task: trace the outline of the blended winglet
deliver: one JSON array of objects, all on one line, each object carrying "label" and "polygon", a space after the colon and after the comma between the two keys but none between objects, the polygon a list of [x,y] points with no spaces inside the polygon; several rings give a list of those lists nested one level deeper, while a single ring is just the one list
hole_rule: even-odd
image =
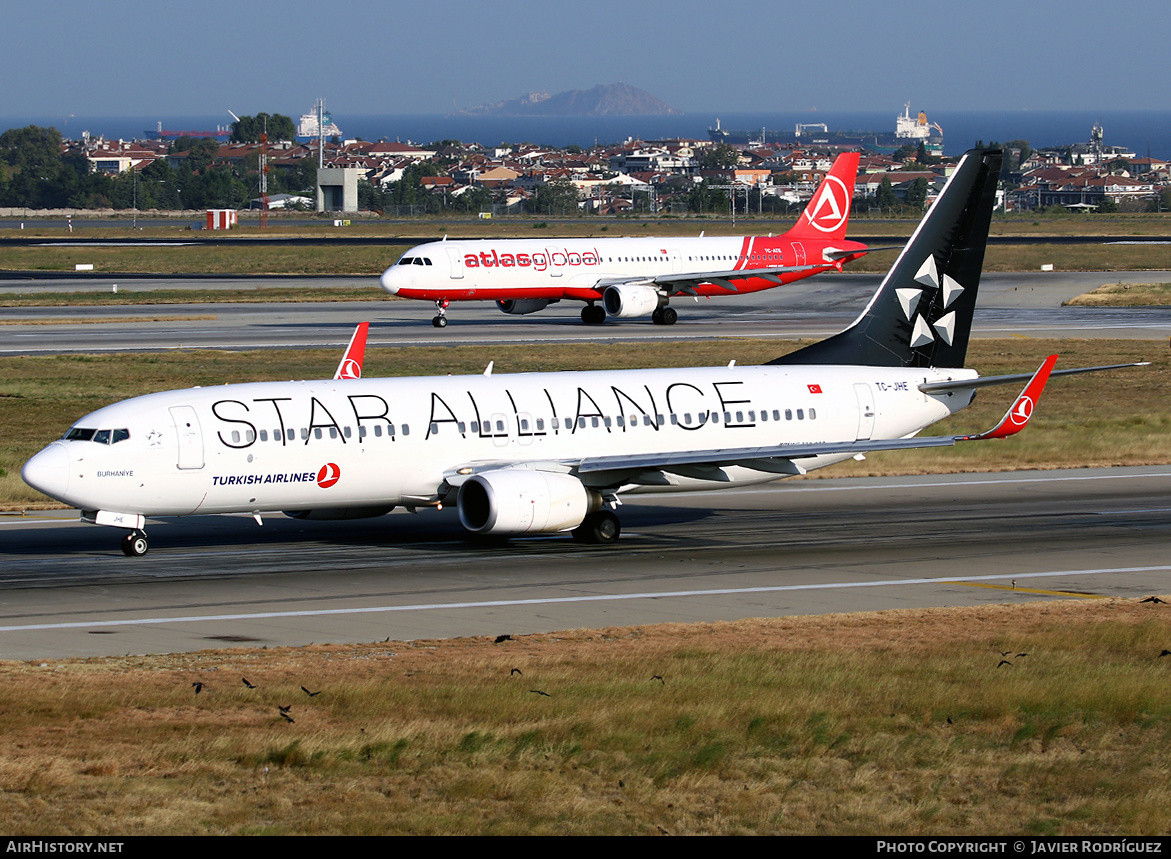
[{"label": "blended winglet", "polygon": [[333,380],[360,379],[362,374],[362,368],[366,347],[369,322],[361,322],[356,328],[349,344],[334,375]]},{"label": "blended winglet", "polygon": [[1023,430],[1033,415],[1034,409],[1056,363],[1058,355],[1050,355],[1029,381],[999,423],[991,429],[978,435],[961,437],[956,440],[980,440],[994,438],[1006,438]]}]

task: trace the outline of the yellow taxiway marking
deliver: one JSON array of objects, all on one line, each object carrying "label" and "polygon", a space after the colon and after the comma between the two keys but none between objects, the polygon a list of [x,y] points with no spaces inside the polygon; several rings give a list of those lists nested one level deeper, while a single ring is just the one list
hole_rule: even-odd
[{"label": "yellow taxiway marking", "polygon": [[1070,592],[1017,587],[1010,585],[1004,585],[985,583],[956,581],[952,584],[1017,592],[1031,594],[1048,595],[1072,598],[1100,599],[1109,598],[1105,595],[1093,594],[1081,592]]}]

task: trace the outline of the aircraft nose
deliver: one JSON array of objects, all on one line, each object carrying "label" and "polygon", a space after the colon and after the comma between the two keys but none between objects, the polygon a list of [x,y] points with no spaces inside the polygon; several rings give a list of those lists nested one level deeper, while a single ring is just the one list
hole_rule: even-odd
[{"label": "aircraft nose", "polygon": [[22,479],[31,487],[57,500],[64,501],[68,486],[71,467],[70,454],[62,443],[54,442],[36,454],[26,462],[21,471]]},{"label": "aircraft nose", "polygon": [[399,288],[395,274],[395,270],[393,266],[384,271],[380,278],[381,287],[390,294],[397,294]]}]

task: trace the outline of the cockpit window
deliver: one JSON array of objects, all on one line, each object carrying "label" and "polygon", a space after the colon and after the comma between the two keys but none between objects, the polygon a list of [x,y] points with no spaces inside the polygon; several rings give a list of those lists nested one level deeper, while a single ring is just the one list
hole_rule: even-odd
[{"label": "cockpit window", "polygon": [[90,441],[101,444],[114,444],[129,439],[130,435],[128,428],[122,428],[111,430],[97,430],[90,428],[73,427],[67,431],[64,440]]},{"label": "cockpit window", "polygon": [[398,261],[398,265],[408,265],[413,264],[415,258],[404,256]]}]

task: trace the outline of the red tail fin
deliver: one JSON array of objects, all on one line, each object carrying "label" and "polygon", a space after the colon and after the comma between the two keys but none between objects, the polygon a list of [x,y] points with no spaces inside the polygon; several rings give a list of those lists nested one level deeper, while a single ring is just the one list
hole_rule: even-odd
[{"label": "red tail fin", "polygon": [[356,328],[349,345],[335,373],[334,380],[351,379],[357,379],[361,377],[362,367],[365,352],[369,322],[362,322]]},{"label": "red tail fin", "polygon": [[844,238],[848,223],[860,153],[848,152],[839,155],[796,223],[786,234],[787,238],[801,240],[839,240]]}]

